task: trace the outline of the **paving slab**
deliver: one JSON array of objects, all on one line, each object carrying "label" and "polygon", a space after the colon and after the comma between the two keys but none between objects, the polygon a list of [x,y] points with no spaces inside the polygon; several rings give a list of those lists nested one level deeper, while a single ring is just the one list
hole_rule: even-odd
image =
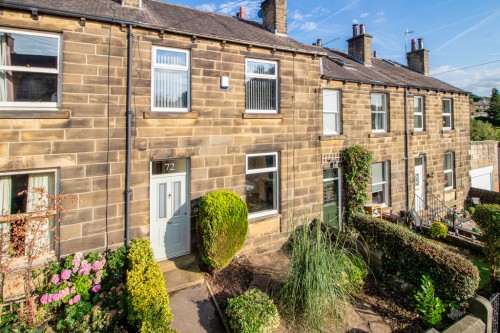
[{"label": "paving slab", "polygon": [[174,317],[171,327],[177,330],[178,333],[226,333],[225,329],[222,322],[212,301],[210,294],[206,285],[204,283],[174,292],[170,294],[170,301],[171,311]]},{"label": "paving slab", "polygon": [[163,272],[168,293],[169,293],[192,286],[199,284],[204,282],[203,276],[197,263],[193,262],[186,266],[177,268],[177,267],[170,268],[169,270]]}]

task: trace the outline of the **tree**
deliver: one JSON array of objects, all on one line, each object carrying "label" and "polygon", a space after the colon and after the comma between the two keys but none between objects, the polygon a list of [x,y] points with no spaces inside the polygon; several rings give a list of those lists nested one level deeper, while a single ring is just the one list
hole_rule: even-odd
[{"label": "tree", "polygon": [[471,141],[497,140],[498,142],[500,136],[498,130],[493,127],[492,124],[487,122],[476,119],[471,119],[470,124],[470,137]]},{"label": "tree", "polygon": [[495,119],[500,118],[500,95],[497,89],[493,87],[490,102],[490,107],[488,111],[488,114],[490,117]]},{"label": "tree", "polygon": [[477,102],[481,100],[482,98],[483,100],[483,98],[473,93],[471,93],[470,96],[470,101],[472,105],[475,102]]}]

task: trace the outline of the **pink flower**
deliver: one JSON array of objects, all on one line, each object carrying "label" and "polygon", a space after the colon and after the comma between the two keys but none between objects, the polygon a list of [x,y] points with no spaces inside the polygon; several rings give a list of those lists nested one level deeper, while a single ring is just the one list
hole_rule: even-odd
[{"label": "pink flower", "polygon": [[103,267],[103,263],[100,261],[96,261],[92,264],[91,268],[93,271],[97,271],[102,269]]},{"label": "pink flower", "polygon": [[97,292],[101,290],[101,285],[95,285],[91,290],[96,293]]},{"label": "pink flower", "polygon": [[75,304],[79,302],[81,298],[81,296],[79,295],[77,295],[73,297],[73,303]]},{"label": "pink flower", "polygon": [[67,280],[71,277],[72,271],[70,270],[64,270],[62,271],[60,276],[62,280]]},{"label": "pink flower", "polygon": [[74,298],[70,298],[68,302],[69,305],[73,305],[74,304],[73,299]]},{"label": "pink flower", "polygon": [[85,276],[88,275],[91,269],[91,264],[86,261],[87,260],[82,260],[80,265],[80,269],[79,269],[78,273]]},{"label": "pink flower", "polygon": [[90,278],[88,281],[89,286],[90,284],[91,286],[93,282]]},{"label": "pink flower", "polygon": [[81,263],[81,259],[83,256],[84,255],[80,252],[79,252],[77,253],[76,253],[72,260],[72,263],[73,267],[72,272],[75,273],[79,270]]},{"label": "pink flower", "polygon": [[52,294],[52,302],[55,302],[60,300],[61,298],[59,294]]},{"label": "pink flower", "polygon": [[44,305],[49,303],[49,294],[45,293],[47,294],[42,295],[40,299],[40,303]]},{"label": "pink flower", "polygon": [[54,274],[51,278],[50,280],[52,284],[53,283],[55,285],[57,285],[59,283],[60,279],[59,275],[58,274]]}]

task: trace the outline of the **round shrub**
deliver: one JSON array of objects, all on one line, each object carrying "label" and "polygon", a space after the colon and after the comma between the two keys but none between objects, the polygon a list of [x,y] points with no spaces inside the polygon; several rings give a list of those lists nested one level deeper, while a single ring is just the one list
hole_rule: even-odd
[{"label": "round shrub", "polygon": [[212,269],[219,270],[229,265],[235,254],[240,251],[246,238],[248,226],[248,210],[246,205],[240,197],[233,192],[225,190],[219,190],[206,195],[202,197],[199,203],[199,210],[197,222],[197,231],[199,243],[199,249],[202,260]]},{"label": "round shrub", "polygon": [[445,238],[446,238],[448,231],[448,227],[444,224],[440,222],[434,222],[430,228],[429,231],[429,236],[434,239]]},{"label": "round shrub", "polygon": [[468,207],[468,211],[472,216],[476,210],[475,207],[471,206],[472,207]]},{"label": "round shrub", "polygon": [[276,307],[272,300],[264,293],[257,289],[250,289],[242,295],[228,300],[228,305],[225,312],[229,319],[229,323],[232,330],[236,333],[269,333],[274,331],[279,326],[280,318]]}]

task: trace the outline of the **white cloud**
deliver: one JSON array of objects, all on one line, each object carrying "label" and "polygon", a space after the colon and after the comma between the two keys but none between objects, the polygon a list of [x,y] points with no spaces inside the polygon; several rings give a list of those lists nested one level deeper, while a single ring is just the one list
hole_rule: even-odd
[{"label": "white cloud", "polygon": [[[482,96],[489,96],[493,87],[500,87],[500,68],[491,68],[459,70],[453,66],[443,65],[431,70],[431,75],[435,75],[436,78],[458,87],[464,90],[472,92]],[[452,71],[448,73],[444,73],[442,72]],[[436,75],[439,73],[443,73],[444,74]]]},{"label": "white cloud", "polygon": [[208,11],[212,12],[216,10],[217,8],[217,6],[213,3],[205,3],[207,4],[202,4],[196,7],[196,9]]},{"label": "white cloud", "polygon": [[360,18],[364,18],[368,16],[370,14],[367,12],[360,14]]},{"label": "white cloud", "polygon": [[386,18],[385,17],[381,17],[377,19],[373,21],[373,22],[377,24],[382,23],[386,21]]},{"label": "white cloud", "polygon": [[359,24],[360,21],[357,19],[353,19],[352,22],[354,24]]},{"label": "white cloud", "polygon": [[329,13],[331,11],[323,7],[315,7],[311,12],[311,14],[316,15],[325,15]]},{"label": "white cloud", "polygon": [[305,31],[309,31],[313,30],[317,28],[317,24],[315,22],[309,21],[308,22],[304,22],[301,26],[301,29]]}]

